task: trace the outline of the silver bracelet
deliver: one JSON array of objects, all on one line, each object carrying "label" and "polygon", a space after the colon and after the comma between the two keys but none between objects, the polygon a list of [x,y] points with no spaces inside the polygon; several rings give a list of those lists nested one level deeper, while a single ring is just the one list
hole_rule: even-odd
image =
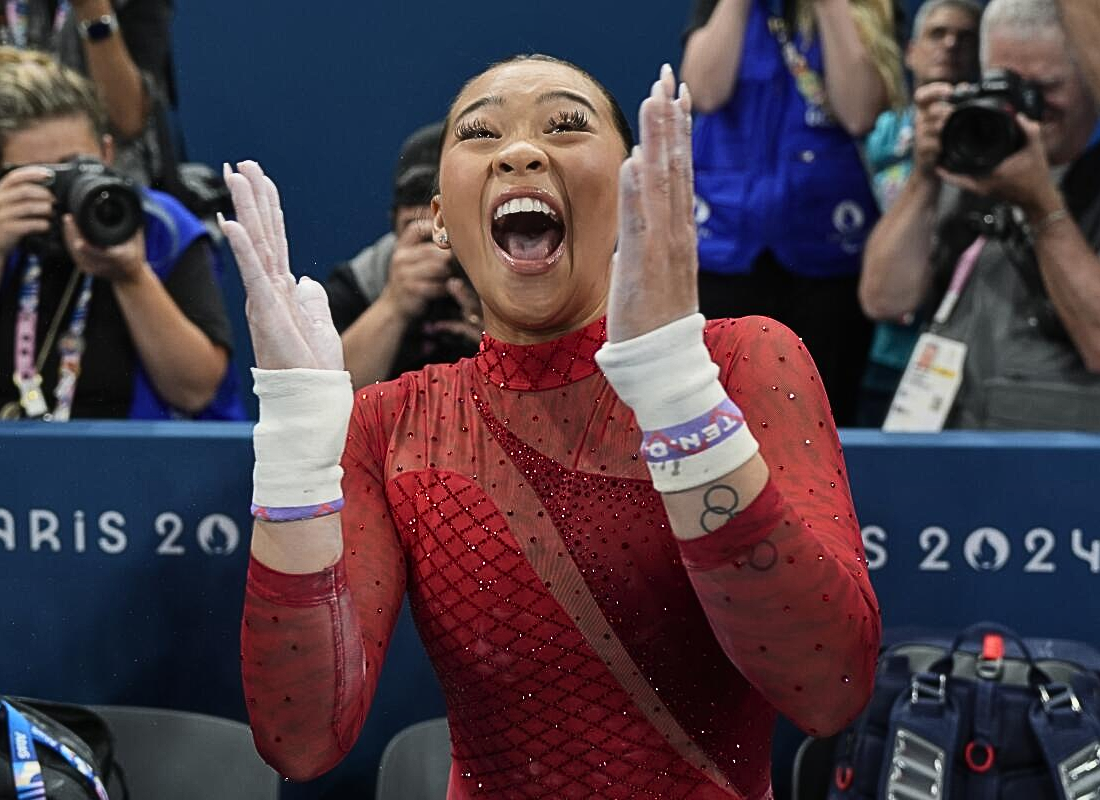
[{"label": "silver bracelet", "polygon": [[1030,229],[1032,234],[1032,238],[1038,238],[1047,229],[1056,223],[1061,220],[1070,218],[1070,213],[1065,207],[1061,207],[1050,212],[1035,223],[1030,225]]}]

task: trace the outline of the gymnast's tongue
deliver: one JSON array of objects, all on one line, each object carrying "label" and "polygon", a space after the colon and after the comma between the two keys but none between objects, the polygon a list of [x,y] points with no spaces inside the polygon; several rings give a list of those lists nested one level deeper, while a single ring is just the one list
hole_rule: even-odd
[{"label": "gymnast's tongue", "polygon": [[549,258],[561,244],[564,234],[563,226],[549,215],[539,212],[520,212],[508,214],[494,221],[492,228],[493,238],[500,247],[513,258],[519,261],[543,261]]}]

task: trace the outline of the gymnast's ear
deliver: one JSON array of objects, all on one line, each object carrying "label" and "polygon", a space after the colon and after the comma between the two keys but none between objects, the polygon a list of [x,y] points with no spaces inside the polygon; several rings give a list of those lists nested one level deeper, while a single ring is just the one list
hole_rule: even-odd
[{"label": "gymnast's ear", "polygon": [[444,219],[442,200],[442,194],[435,194],[431,200],[431,204],[433,227],[433,239],[438,247],[442,249],[451,249],[451,246]]}]

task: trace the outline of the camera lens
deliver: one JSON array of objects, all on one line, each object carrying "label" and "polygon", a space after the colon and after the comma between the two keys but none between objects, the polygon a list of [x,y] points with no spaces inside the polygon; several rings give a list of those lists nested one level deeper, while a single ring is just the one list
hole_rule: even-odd
[{"label": "camera lens", "polygon": [[108,191],[102,191],[91,206],[97,225],[106,228],[115,228],[126,219],[126,205]]},{"label": "camera lens", "polygon": [[115,176],[90,174],[81,176],[74,181],[69,194],[69,207],[83,236],[93,245],[99,247],[110,247],[130,239],[142,225],[141,201],[136,191],[128,182]]},{"label": "camera lens", "polygon": [[991,171],[1022,145],[1022,135],[1015,122],[1013,109],[998,102],[991,102],[987,99],[979,99],[961,104],[947,120],[941,135],[942,149],[942,163],[948,170],[964,174],[983,174]]}]

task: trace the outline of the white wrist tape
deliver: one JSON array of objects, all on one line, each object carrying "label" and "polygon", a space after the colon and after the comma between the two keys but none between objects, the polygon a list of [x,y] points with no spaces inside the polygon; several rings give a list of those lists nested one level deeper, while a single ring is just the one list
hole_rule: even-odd
[{"label": "white wrist tape", "polygon": [[705,321],[700,313],[667,324],[644,335],[621,342],[605,344],[596,354],[597,363],[620,398],[632,409],[643,432],[642,456],[647,460],[655,488],[662,492],[676,492],[704,485],[743,465],[758,451],[758,445],[738,409],[718,379],[719,371],[704,343],[702,333]]},{"label": "white wrist tape", "polygon": [[332,502],[342,497],[340,460],[344,449],[353,400],[353,393],[350,374],[345,371],[298,368],[277,370],[265,370],[253,368],[254,390],[259,399],[259,419],[253,434],[255,457],[253,504],[267,508],[307,507]]}]

